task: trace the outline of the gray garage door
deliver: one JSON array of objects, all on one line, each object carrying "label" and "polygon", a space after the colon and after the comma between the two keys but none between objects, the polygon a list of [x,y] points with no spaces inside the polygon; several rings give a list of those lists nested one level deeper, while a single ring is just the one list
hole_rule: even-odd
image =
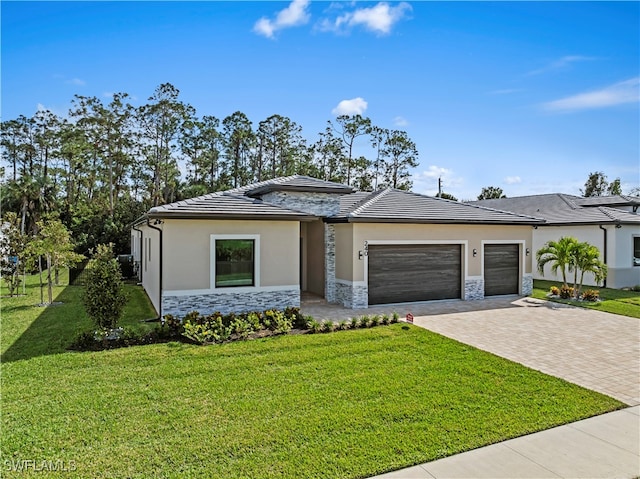
[{"label": "gray garage door", "polygon": [[484,248],[484,268],[485,290],[485,296],[515,294],[519,293],[519,244],[487,244]]},{"label": "gray garage door", "polygon": [[378,304],[461,298],[461,245],[441,245],[370,245],[368,249],[368,284],[369,304]]}]

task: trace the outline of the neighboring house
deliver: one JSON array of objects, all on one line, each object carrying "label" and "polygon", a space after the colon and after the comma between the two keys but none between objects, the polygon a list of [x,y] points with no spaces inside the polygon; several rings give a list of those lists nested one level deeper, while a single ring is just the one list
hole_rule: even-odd
[{"label": "neighboring house", "polygon": [[139,264],[140,279],[159,314],[183,315],[192,310],[208,313],[215,311],[232,312],[299,306],[301,291],[310,292],[350,308],[362,308],[375,304],[447,299],[474,300],[493,295],[512,294],[528,295],[532,289],[532,226],[544,224],[542,219],[390,189],[373,192],[357,192],[349,186],[296,175],[267,181],[153,208],[135,223],[132,232],[132,253]]},{"label": "neighboring house", "polygon": [[[549,240],[555,241],[564,236],[572,236],[581,241],[585,241],[599,248],[603,261],[608,265],[608,274],[605,285],[612,288],[628,287],[640,284],[640,215],[638,211],[640,204],[640,198],[627,196],[583,197],[557,193],[519,197],[476,201],[468,203],[546,219],[545,226],[538,226],[533,233],[533,252],[537,251]],[[542,276],[534,266],[534,278],[561,281],[561,275],[553,275],[548,264]],[[585,275],[585,285],[596,285],[592,275]]]}]

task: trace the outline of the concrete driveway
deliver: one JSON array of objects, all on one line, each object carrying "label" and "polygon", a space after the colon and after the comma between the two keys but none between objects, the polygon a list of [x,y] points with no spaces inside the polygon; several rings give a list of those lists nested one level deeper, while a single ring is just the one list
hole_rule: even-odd
[{"label": "concrete driveway", "polygon": [[502,297],[478,301],[450,301],[381,306],[364,310],[351,310],[310,298],[301,305],[303,313],[312,315],[317,319],[343,319],[364,314],[378,314],[396,311],[403,317],[410,311],[415,317],[414,324],[554,376],[608,395],[630,405],[640,405],[640,320],[632,318],[529,298]]}]

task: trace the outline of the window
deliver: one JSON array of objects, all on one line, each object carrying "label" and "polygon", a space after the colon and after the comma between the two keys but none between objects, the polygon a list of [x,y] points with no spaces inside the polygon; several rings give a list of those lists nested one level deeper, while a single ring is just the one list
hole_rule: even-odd
[{"label": "window", "polygon": [[640,236],[637,236],[633,237],[633,265],[636,266],[640,266]]},{"label": "window", "polygon": [[228,287],[255,286],[255,240],[251,239],[215,239],[215,288]]}]

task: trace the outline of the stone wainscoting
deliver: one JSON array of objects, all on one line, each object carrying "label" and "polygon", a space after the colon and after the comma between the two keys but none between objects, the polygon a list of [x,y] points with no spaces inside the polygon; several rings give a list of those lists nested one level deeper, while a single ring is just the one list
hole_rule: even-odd
[{"label": "stone wainscoting", "polygon": [[529,273],[525,273],[522,277],[521,290],[521,295],[524,296],[528,296],[532,294],[533,290],[533,275]]},{"label": "stone wainscoting", "polygon": [[368,306],[368,288],[366,284],[355,284],[351,282],[340,280],[336,280],[335,284],[336,288],[335,302],[344,306],[345,307],[354,309],[367,308]]},{"label": "stone wainscoting", "polygon": [[484,293],[485,285],[483,277],[469,277],[465,279],[464,290],[464,299],[470,301],[477,300],[481,300],[485,298]]},{"label": "stone wainscoting", "polygon": [[216,312],[220,312],[224,314],[257,311],[264,311],[270,309],[282,310],[288,307],[300,307],[300,289],[287,289],[285,290],[245,292],[219,292],[189,295],[168,295],[162,297],[162,315],[170,314],[181,317],[192,311],[197,311],[203,314],[210,314]]}]

